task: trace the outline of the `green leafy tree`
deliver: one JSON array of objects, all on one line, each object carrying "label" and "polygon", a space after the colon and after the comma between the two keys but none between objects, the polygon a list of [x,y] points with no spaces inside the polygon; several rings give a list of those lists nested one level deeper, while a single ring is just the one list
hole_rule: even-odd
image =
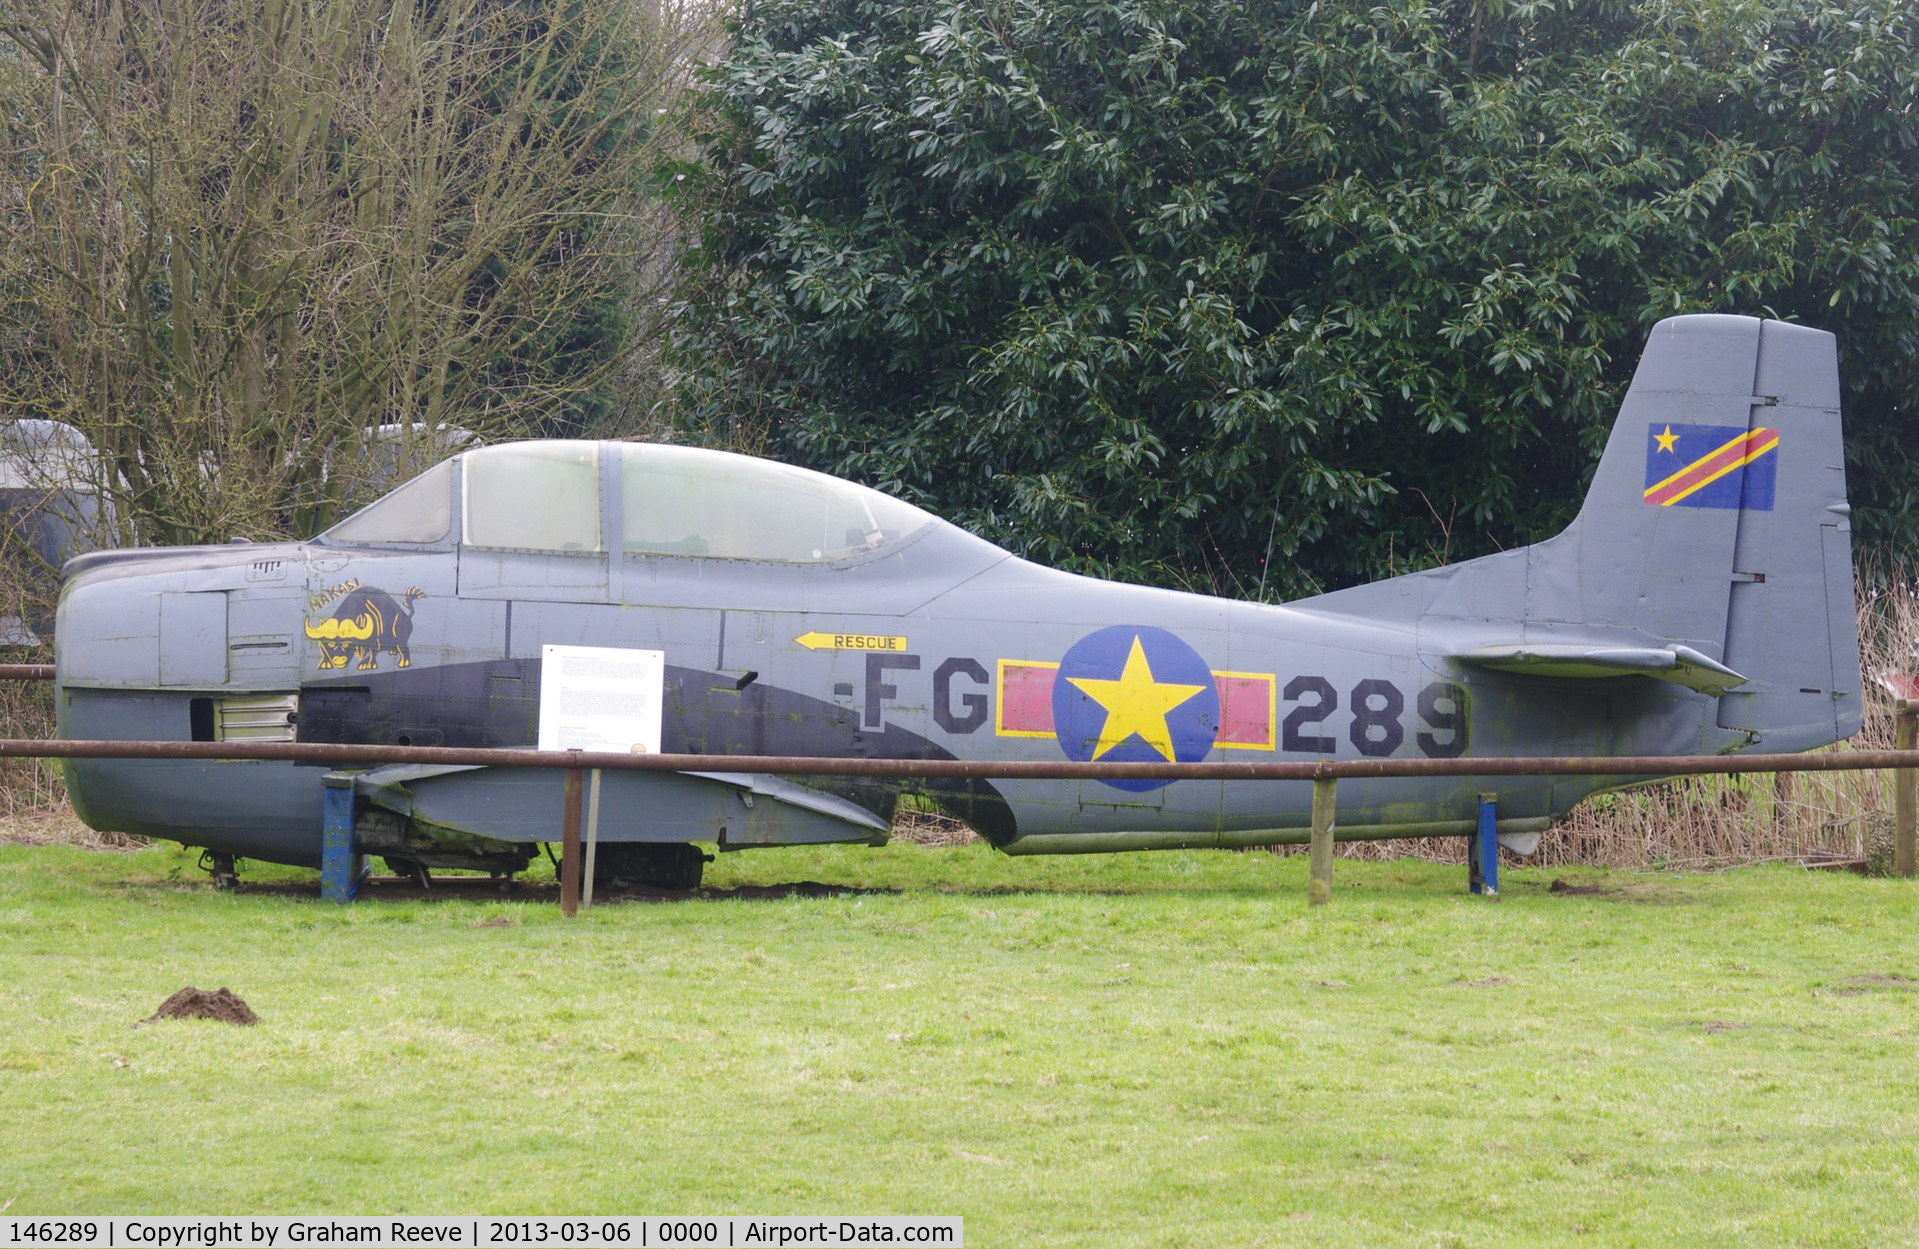
[{"label": "green leafy tree", "polygon": [[967,0],[963,3],[753,0],[708,85],[704,164],[681,171],[703,271],[683,307],[672,378],[688,429],[879,484],[1030,556],[1062,567],[1268,598],[1296,595],[1538,539],[1575,511],[1649,327],[1675,312],[1723,311],[1791,317],[1840,334],[1858,526],[1875,543],[1918,540],[1919,218],[1919,32],[1906,0],[1643,0],[1639,3],[1371,0]]}]

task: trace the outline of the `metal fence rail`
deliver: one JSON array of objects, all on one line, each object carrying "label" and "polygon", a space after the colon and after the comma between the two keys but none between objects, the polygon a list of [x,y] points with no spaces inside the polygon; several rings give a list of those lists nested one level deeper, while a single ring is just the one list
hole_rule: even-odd
[{"label": "metal fence rail", "polygon": [[35,758],[259,760],[328,764],[429,764],[543,768],[909,778],[1013,779],[1117,779],[1257,781],[1530,776],[1660,777],[1686,775],[1910,769],[1919,766],[1919,749],[1713,756],[1471,757],[1451,759],[1362,759],[1309,761],[1168,763],[866,758],[791,756],[660,754],[297,742],[212,742],[0,739],[0,757]]}]

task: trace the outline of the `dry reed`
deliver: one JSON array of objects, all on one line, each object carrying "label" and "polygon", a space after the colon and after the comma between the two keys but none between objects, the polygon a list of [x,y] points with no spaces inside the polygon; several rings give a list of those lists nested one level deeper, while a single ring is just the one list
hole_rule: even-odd
[{"label": "dry reed", "polygon": [[[1865,772],[1754,774],[1681,778],[1587,799],[1543,835],[1535,855],[1523,860],[1503,854],[1507,862],[1550,867],[1577,864],[1623,868],[1713,868],[1766,860],[1883,859],[1890,834],[1891,785],[1883,773]],[[1857,597],[1865,689],[1865,727],[1854,738],[1827,748],[1836,751],[1891,748],[1894,728],[1893,706],[1873,681],[1880,673],[1919,669],[1919,569],[1869,570]],[[1405,841],[1341,843],[1336,852],[1340,858],[1373,861],[1408,858],[1463,865],[1467,846],[1464,838],[1431,838]],[[1277,847],[1275,853],[1303,853],[1305,847]]]},{"label": "dry reed", "polygon": [[[0,819],[18,814],[65,809],[66,793],[59,760],[0,759]],[[56,735],[52,686],[47,682],[0,681],[0,736],[12,738],[50,738]],[[50,648],[11,648],[3,655],[6,662],[50,662]]]},{"label": "dry reed", "polygon": [[115,832],[98,832],[82,824],[68,805],[59,807],[21,808],[0,816],[0,845],[48,846],[53,845],[71,846],[84,849],[121,852],[139,850],[151,844],[148,838]]},{"label": "dry reed", "polygon": [[927,846],[961,845],[984,840],[965,823],[939,811],[902,802],[896,813],[891,833],[892,839]]},{"label": "dry reed", "polygon": [[[1590,798],[1543,836],[1536,863],[1551,865],[1578,863],[1624,867],[1709,867],[1758,861],[1831,857],[1874,859],[1889,836],[1890,776],[1873,770],[1852,772],[1756,774],[1686,778]],[[1860,734],[1826,749],[1837,751],[1890,749],[1894,738],[1893,704],[1874,681],[1882,673],[1913,670],[1919,650],[1919,570],[1909,568],[1868,570],[1858,596],[1865,721]]]}]

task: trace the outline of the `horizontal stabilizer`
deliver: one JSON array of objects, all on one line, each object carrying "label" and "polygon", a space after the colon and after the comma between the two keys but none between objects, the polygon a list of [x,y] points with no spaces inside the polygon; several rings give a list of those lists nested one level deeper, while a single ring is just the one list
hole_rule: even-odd
[{"label": "horizontal stabilizer", "polygon": [[1678,684],[1715,697],[1748,683],[1747,678],[1684,644],[1665,647],[1635,647],[1570,643],[1520,643],[1476,647],[1456,654],[1461,661],[1506,672],[1563,678],[1598,678],[1641,675]]}]

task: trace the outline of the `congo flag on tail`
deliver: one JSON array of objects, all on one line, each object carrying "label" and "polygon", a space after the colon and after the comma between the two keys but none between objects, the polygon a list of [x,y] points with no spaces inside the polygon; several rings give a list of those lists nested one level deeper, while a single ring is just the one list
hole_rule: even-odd
[{"label": "congo flag on tail", "polygon": [[1773,510],[1779,438],[1777,429],[1690,425],[1663,423],[1649,426],[1644,500],[1656,506]]}]

